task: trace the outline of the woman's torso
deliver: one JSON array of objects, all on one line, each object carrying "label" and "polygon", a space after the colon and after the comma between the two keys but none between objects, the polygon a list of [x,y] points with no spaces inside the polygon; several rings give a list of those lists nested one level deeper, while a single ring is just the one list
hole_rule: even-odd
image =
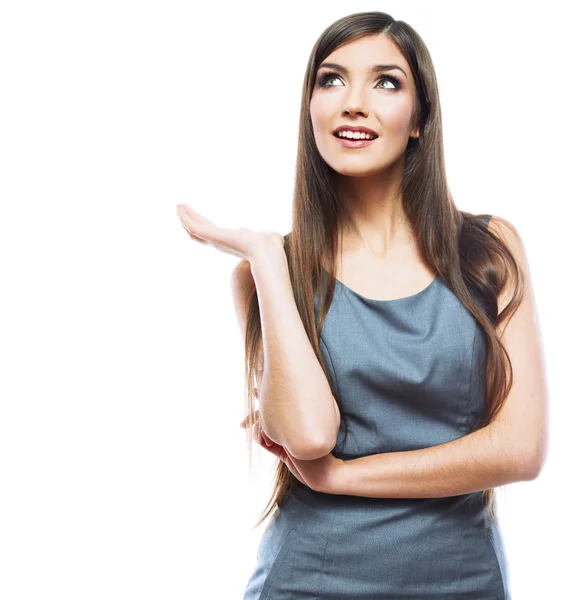
[{"label": "woman's torso", "polygon": [[[510,600],[507,564],[502,538],[496,522],[488,519],[481,492],[441,498],[371,498],[318,493],[298,482],[286,501],[268,524],[257,552],[257,567],[246,590],[245,599],[275,600],[305,598],[375,600],[442,598],[485,600]],[[377,300],[365,297],[339,281],[321,333],[321,347],[324,360],[342,404],[341,424],[333,455],[346,460],[379,453],[415,450],[445,443],[467,434],[485,412],[486,335],[474,317],[461,303],[439,275],[423,289],[407,297],[390,300]],[[314,305],[318,317],[318,297]]]}]

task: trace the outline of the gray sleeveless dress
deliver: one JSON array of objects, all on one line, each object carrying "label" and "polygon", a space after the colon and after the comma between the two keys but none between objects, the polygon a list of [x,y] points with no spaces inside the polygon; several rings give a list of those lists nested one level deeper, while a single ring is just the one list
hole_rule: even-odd
[{"label": "gray sleeveless dress", "polygon": [[[298,482],[281,508],[271,516],[258,547],[256,567],[250,577],[243,600],[451,600],[511,600],[508,568],[503,539],[495,521],[487,518],[481,492],[441,498],[375,498],[319,493]],[[337,281],[332,303],[321,333],[322,355],[341,398],[349,425],[346,437],[343,418],[333,455],[348,460],[372,454],[412,450],[433,446],[464,436],[484,412],[486,344],[483,330],[439,275],[425,289],[409,297],[392,300],[370,300]]]}]

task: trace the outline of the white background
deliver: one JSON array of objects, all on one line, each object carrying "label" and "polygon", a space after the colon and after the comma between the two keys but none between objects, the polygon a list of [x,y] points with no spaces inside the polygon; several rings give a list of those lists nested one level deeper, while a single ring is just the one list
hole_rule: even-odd
[{"label": "white background", "polygon": [[291,206],[302,82],[310,49],[325,27],[345,14],[380,9],[413,25],[431,51],[439,83],[449,184],[459,209],[502,215],[515,225],[526,243],[541,324],[550,394],[551,449],[541,477],[497,491],[514,600],[556,597],[560,591],[563,528],[557,487],[563,454],[561,397],[562,287],[562,57],[555,3],[463,2],[322,2],[276,5],[254,2],[190,4],[186,2],[4,2],[0,11],[1,374],[0,381],[0,595],[4,600],[241,598],[252,571],[262,528],[251,529],[271,493],[275,459],[257,446],[249,471],[245,433],[238,425],[244,414],[243,346],[230,291],[230,274],[239,258],[192,241],[176,217],[175,204],[186,203],[222,226],[289,232],[291,228]]}]

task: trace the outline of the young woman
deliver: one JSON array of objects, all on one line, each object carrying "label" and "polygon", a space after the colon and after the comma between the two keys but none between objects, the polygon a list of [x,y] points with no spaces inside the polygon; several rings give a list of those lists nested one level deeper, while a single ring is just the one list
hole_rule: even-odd
[{"label": "young woman", "polygon": [[381,12],[365,12],[344,17],[323,31],[312,51],[304,80],[292,229],[287,235],[217,227],[185,204],[177,212],[192,239],[241,257],[232,279],[238,318],[244,335],[249,413],[242,424],[254,440],[279,458],[273,496],[259,523],[273,513],[261,540],[243,600],[446,599],[502,600],[510,598],[508,569],[503,541],[495,519],[494,487],[535,478],[542,468],[547,442],[545,386],[539,334],[525,250],[516,229],[505,219],[458,210],[448,189],[443,156],[441,115],[436,78],[428,49],[412,27]]}]

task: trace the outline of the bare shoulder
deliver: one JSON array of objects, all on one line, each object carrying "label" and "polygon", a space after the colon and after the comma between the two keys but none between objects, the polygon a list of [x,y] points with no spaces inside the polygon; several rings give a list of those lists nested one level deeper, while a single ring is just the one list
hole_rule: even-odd
[{"label": "bare shoulder", "polygon": [[[507,219],[496,215],[492,215],[488,225],[488,229],[495,233],[506,244],[513,256],[523,276],[524,294],[524,299],[525,305],[532,300],[532,282],[527,254],[524,242],[516,226]],[[511,282],[507,289],[502,290],[499,296],[499,310],[498,314],[503,310],[509,301],[513,291],[514,284]]]},{"label": "bare shoulder", "polygon": [[492,215],[487,228],[492,231],[501,239],[505,242],[512,253],[517,263],[526,276],[528,273],[528,262],[524,243],[520,234],[515,226],[507,219],[496,215]]},{"label": "bare shoulder", "polygon": [[522,246],[522,241],[516,227],[507,219],[497,215],[491,215],[491,217],[488,225],[488,229],[495,232],[496,234],[501,236],[508,243],[517,246]]}]

